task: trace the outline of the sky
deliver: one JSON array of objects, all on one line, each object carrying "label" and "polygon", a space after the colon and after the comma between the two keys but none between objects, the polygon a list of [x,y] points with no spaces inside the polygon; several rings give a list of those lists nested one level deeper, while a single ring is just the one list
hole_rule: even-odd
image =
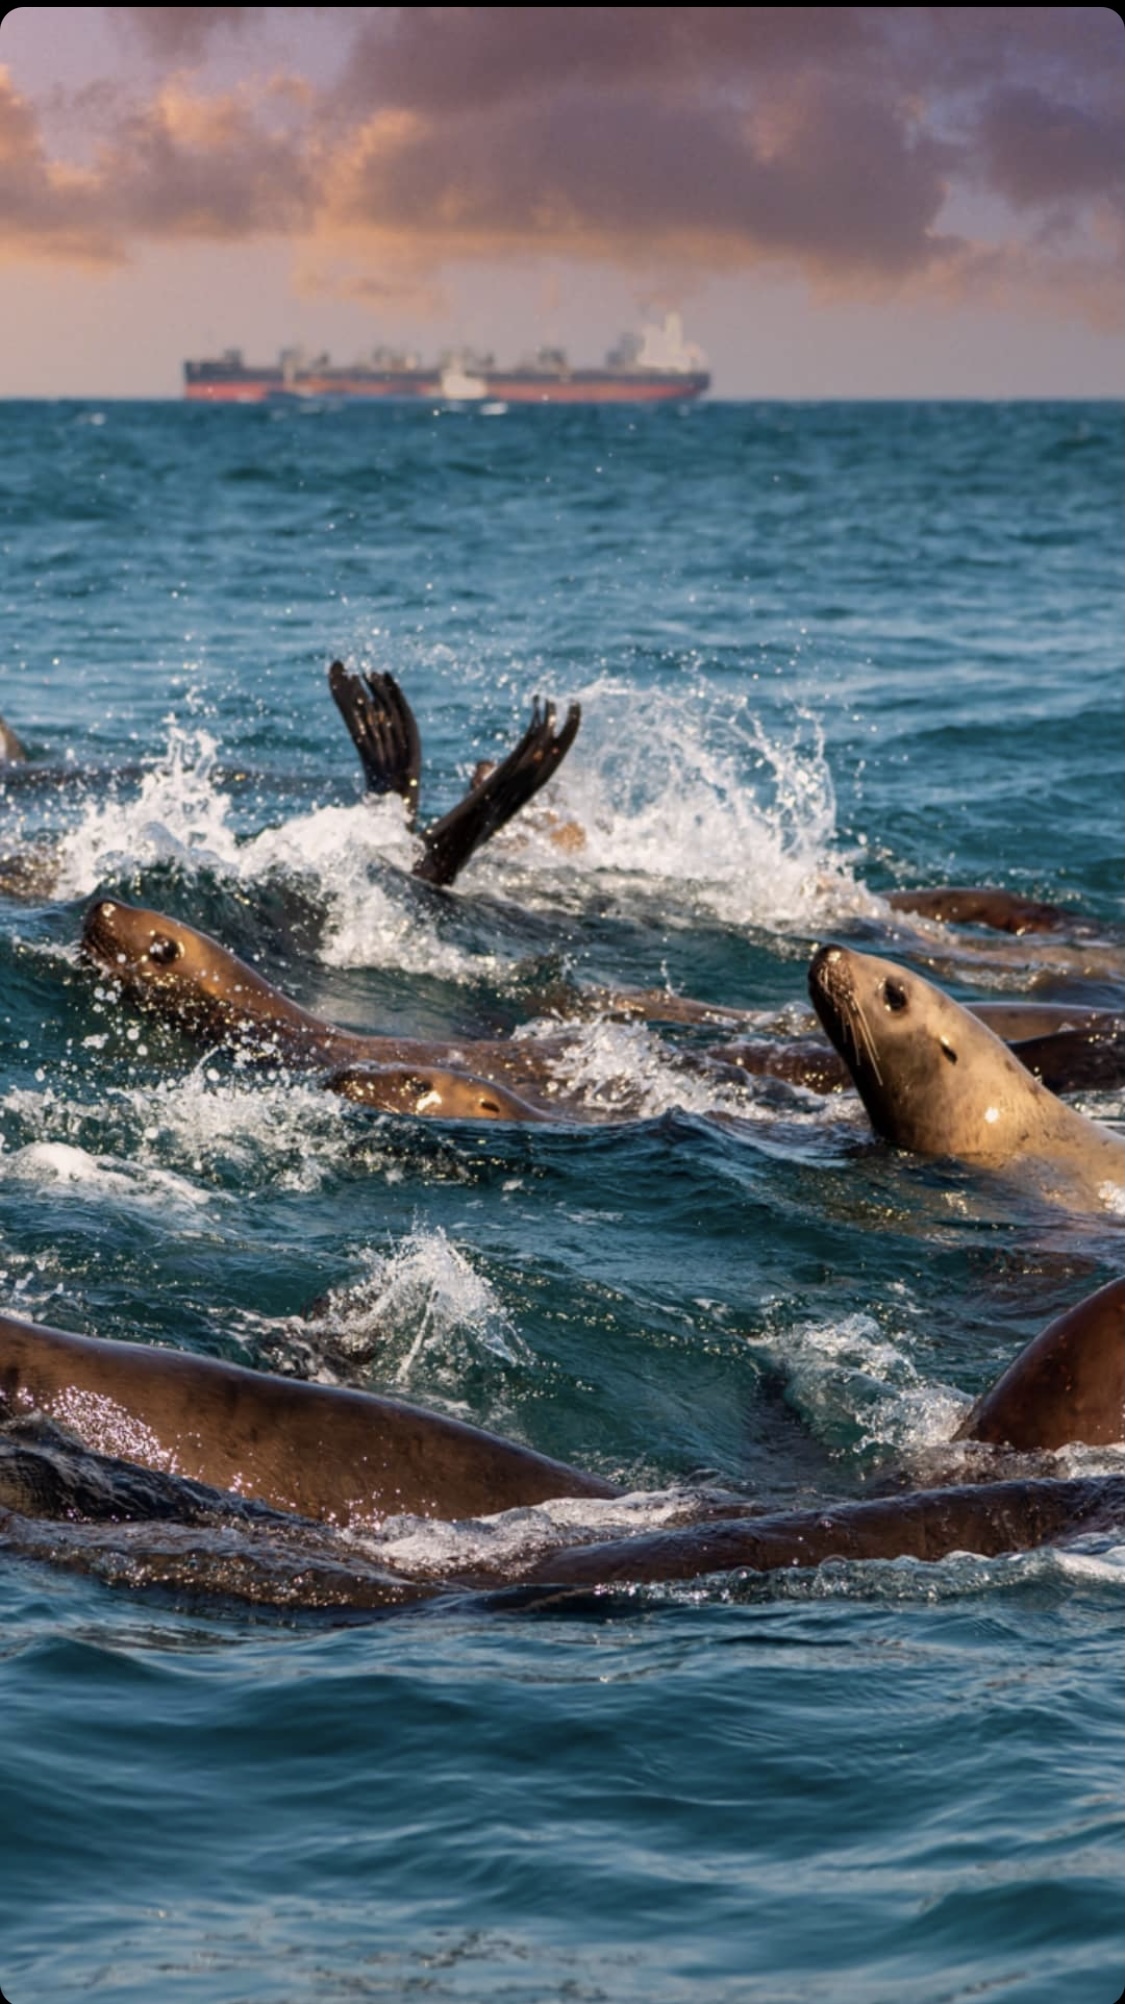
[{"label": "sky", "polygon": [[564,345],[575,363],[598,362],[622,332],[675,307],[711,364],[714,395],[728,397],[1122,396],[1125,392],[1125,25],[1109,8],[889,7],[269,8],[19,7],[0,19],[0,397],[179,396],[183,362],[236,346],[261,363],[297,343],[350,362],[379,344],[432,356],[471,345],[509,364],[542,345]]}]

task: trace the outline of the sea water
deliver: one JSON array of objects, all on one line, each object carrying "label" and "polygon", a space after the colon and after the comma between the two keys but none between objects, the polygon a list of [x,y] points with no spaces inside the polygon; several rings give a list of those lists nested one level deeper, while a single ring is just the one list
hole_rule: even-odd
[{"label": "sea water", "polygon": [[[713,1080],[677,1064],[675,1034],[599,1019],[578,1025],[566,1082],[603,1124],[517,1130],[383,1118],[330,1097],[315,1081],[243,1068],[138,1016],[78,962],[82,913],[95,890],[168,911],[219,936],[307,1007],[343,1023],[452,1040],[549,1022],[561,982],[667,987],[800,1025],[813,945],[838,934],[894,951],[885,889],[986,881],[1070,906],[1119,939],[1122,848],[1122,409],[1106,404],[709,405],[635,410],[229,409],[78,403],[0,405],[1,708],[32,754],[2,785],[3,855],[41,859],[42,881],[0,901],[0,1308],[60,1326],[393,1392],[506,1433],[621,1482],[637,1526],[664,1522],[670,1491],[703,1478],[787,1508],[853,1494],[883,1466],[918,1472],[1022,1341],[1121,1267],[1119,1216],[1071,1217],[874,1143],[858,1102],[765,1080]],[[1011,1558],[868,1562],[590,1596],[540,1611],[459,1594],[363,1621],[123,1588],[0,1552],[0,1989],[16,2004],[96,1997],[267,2004],[374,1998],[796,2004],[1112,2004],[1122,1982],[1122,1546],[1111,1536]],[[422,728],[424,820],[454,804],[474,763],[513,744],[536,696],[583,704],[582,728],[549,798],[477,856],[448,895],[421,886],[397,800],[370,801],[324,679],[331,658],[399,678]],[[1065,967],[975,934],[976,963],[931,937],[959,995],[1068,993]],[[522,1533],[497,1524],[394,1526],[398,1555],[460,1554]],[[1077,1102],[1121,1131],[1125,1098],[1102,1092]],[[1056,1471],[1120,1466],[1113,1451],[1070,1450]]]}]

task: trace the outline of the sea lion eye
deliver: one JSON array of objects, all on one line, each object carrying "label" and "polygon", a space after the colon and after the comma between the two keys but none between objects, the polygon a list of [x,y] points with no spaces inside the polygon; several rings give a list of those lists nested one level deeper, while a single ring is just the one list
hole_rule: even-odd
[{"label": "sea lion eye", "polygon": [[150,961],[157,965],[167,965],[182,956],[183,948],[181,944],[168,936],[157,936],[153,940],[146,954]]},{"label": "sea lion eye", "polygon": [[883,997],[888,1009],[894,1013],[899,1013],[907,1007],[908,999],[905,987],[900,983],[889,977],[883,984]]}]

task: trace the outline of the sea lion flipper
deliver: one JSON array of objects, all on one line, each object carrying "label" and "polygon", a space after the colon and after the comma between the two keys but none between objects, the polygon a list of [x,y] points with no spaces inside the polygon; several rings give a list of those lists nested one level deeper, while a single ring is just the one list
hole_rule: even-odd
[{"label": "sea lion flipper", "polygon": [[555,706],[550,700],[542,705],[536,697],[531,724],[513,751],[446,815],[424,832],[425,853],[413,870],[415,875],[435,885],[450,885],[475,850],[506,824],[534,795],[557,769],[577,734],[581,718],[580,704],[571,704],[561,730],[554,732]]},{"label": "sea lion flipper", "polygon": [[388,672],[363,676],[349,673],[338,659],[328,670],[328,684],[363,765],[368,791],[377,794],[398,793],[406,805],[409,827],[416,826],[421,757],[420,736],[414,714],[398,683]]}]

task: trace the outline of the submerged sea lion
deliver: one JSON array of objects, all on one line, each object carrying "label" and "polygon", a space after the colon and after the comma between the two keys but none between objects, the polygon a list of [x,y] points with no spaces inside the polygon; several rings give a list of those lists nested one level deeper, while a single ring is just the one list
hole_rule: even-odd
[{"label": "submerged sea lion", "polygon": [[734,1516],[590,1544],[565,1546],[523,1562],[452,1564],[440,1577],[390,1572],[360,1541],[344,1542],[296,1517],[251,1522],[231,1514],[232,1498],[218,1495],[187,1525],[162,1518],[90,1523],[25,1516],[5,1507],[0,1484],[0,1548],[26,1558],[92,1574],[109,1585],[231,1598],[276,1609],[384,1609],[455,1591],[490,1592],[501,1611],[578,1591],[688,1580],[735,1569],[769,1572],[838,1560],[867,1561],[910,1557],[932,1563],[957,1552],[996,1556],[1117,1529],[1125,1522],[1125,1478],[1106,1476],[1002,1482],[936,1490],[806,1512]]},{"label": "submerged sea lion", "polygon": [[162,914],[103,899],[89,907],[83,933],[83,953],[114,978],[137,1004],[206,1042],[230,1045],[306,1069],[328,1069],[330,1083],[347,1097],[390,1110],[440,1114],[462,1109],[461,1116],[530,1120],[542,1117],[545,1107],[532,1102],[551,1088],[547,1059],[559,1045],[492,1040],[452,1045],[417,1039],[361,1034],[332,1025],[302,1009],[214,939]]},{"label": "submerged sea lion", "polygon": [[450,1119],[485,1119],[535,1123],[549,1117],[510,1089],[459,1071],[438,1067],[396,1067],[359,1064],[339,1067],[324,1078],[324,1087],[353,1102],[382,1110]]},{"label": "submerged sea lion", "polygon": [[[397,1401],[275,1378],[187,1353],[80,1337],[0,1317],[0,1543],[25,1555],[84,1568],[113,1582],[223,1593],[273,1605],[385,1606],[431,1588],[388,1572],[366,1554],[330,1541],[317,1528],[370,1524],[385,1513],[449,1517],[484,1515],[565,1496],[611,1500],[621,1494],[611,1484],[504,1440]],[[725,1496],[684,1497],[690,1521],[676,1529],[504,1560],[502,1576],[485,1561],[439,1583],[475,1587],[511,1583],[569,1586],[682,1579],[739,1566],[766,1571],[839,1559],[940,1558],[957,1549],[995,1555],[1118,1524],[1125,1520],[1125,1479],[1103,1477],[978,1484],[777,1513]],[[1120,1338],[1125,1282],[1117,1282],[1080,1304],[1033,1339],[957,1434],[1031,1448],[1115,1439],[1122,1429]],[[43,1519],[65,1520],[64,1530],[42,1531]]]},{"label": "submerged sea lion", "polygon": [[828,1560],[916,1559],[932,1562],[959,1551],[990,1557],[1114,1527],[1125,1517],[1125,1477],[1105,1476],[1063,1480],[1024,1480],[939,1489],[794,1513],[729,1518],[550,1553],[522,1573],[520,1584],[549,1588],[671,1582],[734,1569],[762,1571],[817,1566]]},{"label": "submerged sea lion", "polygon": [[421,834],[424,851],[412,873],[433,885],[449,886],[476,850],[511,819],[549,779],[569,750],[580,724],[581,706],[572,703],[560,732],[554,733],[555,707],[549,700],[541,711],[537,697],[529,730],[506,759],[481,771],[462,800],[440,820],[419,831],[417,817],[421,761],[420,733],[410,705],[391,674],[351,675],[337,659],[328,670],[329,686],[360,757],[369,792],[399,794],[405,804],[409,828]]},{"label": "submerged sea lion", "polygon": [[388,1398],[271,1376],[192,1353],[86,1338],[0,1316],[0,1400],[16,1415],[38,1409],[99,1452],[263,1502],[277,1509],[341,1526],[403,1513],[449,1519],[485,1514],[565,1496],[612,1497],[614,1485],[462,1422]]},{"label": "submerged sea lion", "polygon": [[1081,916],[1055,905],[1027,898],[994,886],[940,886],[929,889],[908,889],[885,894],[885,901],[891,908],[946,923],[977,925],[1019,936],[1029,933],[1050,932],[1083,924]]},{"label": "submerged sea lion", "polygon": [[[1093,1022],[1081,1028],[1058,1029],[1050,1034],[1015,1040],[1003,1038],[1022,1065],[1053,1093],[1116,1089],[1125,1084],[1125,1018],[1106,1012],[1089,1011]],[[852,1075],[846,1062],[825,1038],[809,1037],[788,1040],[760,1037],[709,1048],[710,1057],[753,1075],[777,1077],[826,1094],[852,1085]],[[968,1012],[991,1024],[990,1019],[974,1006]]]},{"label": "submerged sea lion", "polygon": [[1028,1170],[1046,1196],[1078,1205],[1112,1202],[1115,1190],[1125,1183],[1125,1142],[1065,1104],[1040,1085],[987,1026],[936,987],[897,964],[829,944],[817,952],[808,971],[811,999],[830,1038],[846,1061],[876,1132],[899,1147],[928,1156],[950,1158],[992,1169]]}]

